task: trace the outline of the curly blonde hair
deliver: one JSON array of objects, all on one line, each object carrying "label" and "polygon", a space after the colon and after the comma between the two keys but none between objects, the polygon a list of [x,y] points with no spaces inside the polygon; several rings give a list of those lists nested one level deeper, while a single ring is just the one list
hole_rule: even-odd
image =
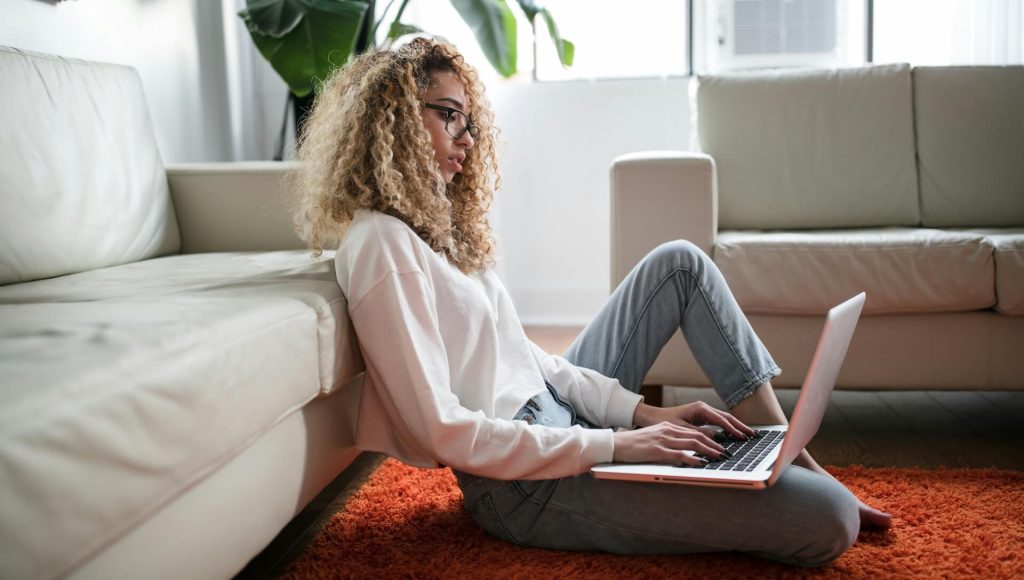
[{"label": "curly blonde hair", "polygon": [[[486,215],[500,182],[495,153],[496,132],[490,107],[477,73],[450,43],[435,39],[417,38],[396,50],[376,50],[359,56],[344,68],[336,70],[321,87],[298,147],[299,168],[289,176],[296,228],[300,236],[317,255],[329,244],[339,243],[356,210],[363,208],[380,211],[399,218],[409,225],[429,246],[465,273],[481,271],[494,264],[494,240]],[[464,88],[474,122],[481,130],[473,148],[467,150],[462,172],[446,185],[435,157],[430,135],[422,123],[422,95],[434,82],[434,72],[452,71]]]}]

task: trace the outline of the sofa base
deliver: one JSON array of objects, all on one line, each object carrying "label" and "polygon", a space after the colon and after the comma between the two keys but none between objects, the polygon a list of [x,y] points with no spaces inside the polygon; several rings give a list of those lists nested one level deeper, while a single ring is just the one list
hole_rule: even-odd
[{"label": "sofa base", "polygon": [[270,429],[244,451],[200,483],[184,492],[154,515],[70,573],[71,578],[168,578],[203,578],[218,579],[231,578],[272,541],[282,528],[359,455],[347,426],[353,425],[361,389],[361,375],[331,396],[314,400]]},{"label": "sofa base", "polygon": [[[1006,316],[990,311],[941,314],[865,316],[861,318],[837,383],[837,388],[877,390],[926,389],[949,390],[1024,390],[1024,317]],[[748,319],[784,373],[771,382],[778,387],[800,387],[806,373],[824,322],[824,316],[752,315]],[[650,385],[711,386],[695,361],[681,334],[677,331],[656,361],[644,383]]]}]

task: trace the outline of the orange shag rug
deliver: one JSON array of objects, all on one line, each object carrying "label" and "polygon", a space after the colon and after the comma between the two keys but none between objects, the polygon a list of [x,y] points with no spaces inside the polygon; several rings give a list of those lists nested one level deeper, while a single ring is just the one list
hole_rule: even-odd
[{"label": "orange shag rug", "polygon": [[282,577],[288,578],[391,577],[433,578],[474,577],[594,577],[598,578],[709,577],[949,577],[1024,578],[1024,472],[984,469],[828,468],[865,502],[892,513],[894,522],[890,533],[862,532],[857,543],[834,563],[822,569],[804,570],[738,554],[708,554],[677,556],[627,556],[597,553],[582,553],[518,547],[489,536],[473,524],[463,510],[457,482],[449,469],[417,469],[389,458],[333,518]]}]

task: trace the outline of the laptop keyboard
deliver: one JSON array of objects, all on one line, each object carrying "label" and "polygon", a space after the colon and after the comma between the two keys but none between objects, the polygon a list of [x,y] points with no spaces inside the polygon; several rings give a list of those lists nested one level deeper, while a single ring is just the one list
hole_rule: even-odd
[{"label": "laptop keyboard", "polygon": [[758,438],[745,440],[730,438],[720,442],[733,456],[727,460],[705,457],[709,462],[706,466],[697,466],[698,469],[729,471],[751,471],[776,447],[783,441],[785,432],[773,430],[757,430]]}]

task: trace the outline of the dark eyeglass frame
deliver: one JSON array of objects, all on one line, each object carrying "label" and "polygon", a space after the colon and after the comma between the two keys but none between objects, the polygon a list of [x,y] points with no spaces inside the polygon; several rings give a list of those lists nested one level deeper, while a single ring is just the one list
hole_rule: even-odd
[{"label": "dark eyeglass frame", "polygon": [[[464,112],[454,108],[446,106],[429,103],[422,104],[426,108],[446,112],[445,127],[446,132],[454,139],[460,139],[467,131],[475,139],[479,138],[480,130],[479,126],[473,124],[472,118],[464,113]],[[466,118],[466,126],[456,134],[452,133],[449,127],[451,121],[453,120],[456,113]]]}]

